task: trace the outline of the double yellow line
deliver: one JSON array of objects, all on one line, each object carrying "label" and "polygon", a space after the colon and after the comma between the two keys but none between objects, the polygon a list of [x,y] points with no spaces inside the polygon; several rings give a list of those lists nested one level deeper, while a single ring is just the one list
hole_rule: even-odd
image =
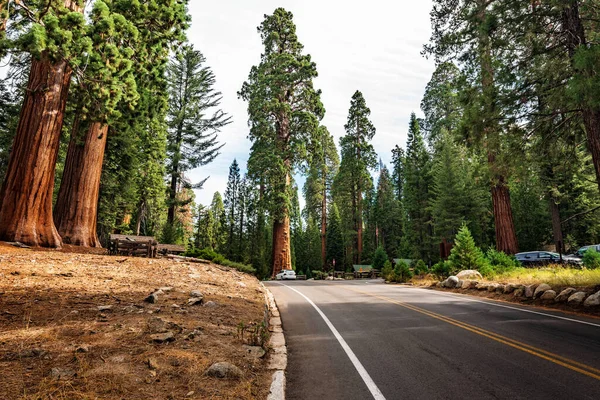
[{"label": "double yellow line", "polygon": [[399,301],[359,290],[351,288],[346,289],[372,297],[376,298],[398,305],[402,307],[431,317],[493,340],[524,352],[551,362],[595,379],[600,380],[600,370],[592,367],[544,350],[518,341],[496,333],[483,329],[449,317],[426,310],[422,308]]}]

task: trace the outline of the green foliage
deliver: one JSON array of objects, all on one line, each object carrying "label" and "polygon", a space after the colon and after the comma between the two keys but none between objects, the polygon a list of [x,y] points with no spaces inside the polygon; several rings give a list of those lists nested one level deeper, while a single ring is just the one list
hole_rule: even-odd
[{"label": "green foliage", "polygon": [[442,260],[432,266],[432,272],[438,279],[442,280],[458,272],[458,270],[452,262],[448,260]]},{"label": "green foliage", "polygon": [[386,261],[388,261],[388,256],[386,253],[385,249],[381,246],[380,246],[376,249],[375,254],[373,259],[372,268],[381,270],[383,267]]},{"label": "green foliage", "polygon": [[380,175],[377,187],[377,191],[372,209],[373,218],[369,226],[376,226],[379,242],[382,243],[385,250],[388,255],[399,255],[401,250],[400,245],[402,239],[403,215],[401,204],[395,197],[393,183],[389,174],[387,167],[380,168]]},{"label": "green foliage", "polygon": [[427,273],[428,272],[428,268],[424,261],[419,259],[415,264],[413,268],[414,274],[417,275],[423,275]]},{"label": "green foliage", "polygon": [[588,249],[588,250],[584,252],[583,259],[583,264],[586,268],[591,269],[596,269],[600,268],[600,253],[593,249]]},{"label": "green foliage", "polygon": [[336,203],[331,203],[329,210],[329,215],[326,235],[326,255],[327,263],[333,266],[333,262],[335,259],[335,270],[343,270],[344,264],[344,243],[342,233],[342,222]]},{"label": "green foliage", "polygon": [[184,253],[185,256],[197,258],[212,261],[213,263],[233,268],[241,272],[252,274],[256,274],[256,269],[251,266],[241,263],[236,262],[226,259],[223,255],[216,253],[213,249],[209,248],[200,249],[196,248],[193,248]]},{"label": "green foliage", "polygon": [[402,283],[408,282],[413,277],[413,273],[411,272],[408,264],[404,260],[399,260],[399,262],[395,265],[393,273],[395,282]]},{"label": "green foliage", "polygon": [[[485,257],[496,274],[501,274],[512,270],[515,268],[520,267],[520,263],[516,259],[514,256],[510,256],[504,253],[505,252],[500,252],[492,248],[487,250]],[[479,271],[483,274],[481,270]]]},{"label": "green foliage", "polygon": [[385,280],[389,280],[389,276],[393,273],[393,268],[392,263],[388,260],[386,260],[381,270],[381,274],[382,276]]},{"label": "green foliage", "polygon": [[457,268],[461,270],[479,270],[489,265],[484,256],[483,252],[476,246],[472,236],[467,226],[463,225],[460,229],[456,237],[455,244],[451,251],[449,258],[449,261]]}]

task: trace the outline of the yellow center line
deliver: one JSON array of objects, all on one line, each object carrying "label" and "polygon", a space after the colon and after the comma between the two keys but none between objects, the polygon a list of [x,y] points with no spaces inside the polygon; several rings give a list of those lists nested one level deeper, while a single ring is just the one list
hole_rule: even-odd
[{"label": "yellow center line", "polygon": [[346,289],[359,293],[386,301],[445,322],[450,324],[509,346],[535,356],[551,362],[595,379],[600,380],[600,370],[587,365],[527,344],[518,341],[467,323],[412,305],[383,296],[378,295],[347,287]]}]

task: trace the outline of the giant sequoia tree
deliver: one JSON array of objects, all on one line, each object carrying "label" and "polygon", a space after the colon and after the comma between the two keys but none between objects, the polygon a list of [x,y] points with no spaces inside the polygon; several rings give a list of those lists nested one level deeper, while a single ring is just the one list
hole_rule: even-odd
[{"label": "giant sequoia tree", "polygon": [[30,20],[27,29],[15,43],[16,50],[26,51],[32,54],[31,68],[26,92],[6,174],[0,193],[0,240],[18,241],[32,245],[50,247],[59,247],[63,244],[52,219],[52,202],[55,168],[68,91],[73,71],[82,62],[81,55],[89,52],[90,40],[86,36],[82,1],[65,0],[46,3],[35,3],[35,7],[29,8],[27,14]]},{"label": "giant sequoia tree", "polygon": [[252,152],[249,162],[249,170],[254,171],[260,170],[265,182],[265,195],[269,210],[273,218],[273,241],[272,260],[273,274],[292,267],[290,225],[290,216],[292,195],[291,176],[295,166],[306,159],[305,143],[317,132],[318,124],[324,113],[320,98],[320,91],[313,89],[313,79],[317,77],[316,66],[309,55],[303,54],[303,46],[298,40],[292,14],[282,8],[277,8],[272,15],[267,15],[262,23],[258,28],[264,48],[259,65],[253,67],[239,94],[248,104],[250,132],[249,136],[253,143]]}]

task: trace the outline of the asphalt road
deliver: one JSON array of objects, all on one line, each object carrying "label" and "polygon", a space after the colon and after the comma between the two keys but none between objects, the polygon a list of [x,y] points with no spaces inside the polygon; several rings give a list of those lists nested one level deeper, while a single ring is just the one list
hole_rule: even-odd
[{"label": "asphalt road", "polygon": [[338,399],[600,399],[600,320],[431,290],[384,284],[380,281],[286,281],[267,283],[279,307],[288,347],[287,399]]}]

